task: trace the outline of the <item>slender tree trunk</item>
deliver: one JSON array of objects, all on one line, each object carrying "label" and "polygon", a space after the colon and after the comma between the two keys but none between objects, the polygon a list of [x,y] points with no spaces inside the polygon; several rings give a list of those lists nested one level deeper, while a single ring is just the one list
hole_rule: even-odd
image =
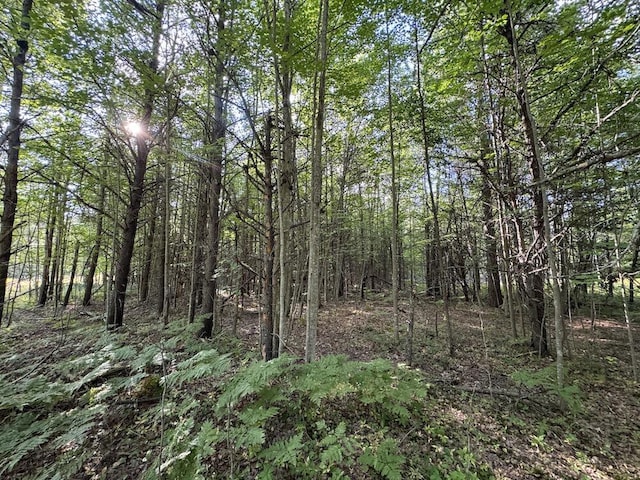
[{"label": "slender tree trunk", "polygon": [[[619,271],[618,276],[620,283],[621,297],[626,325],[630,356],[631,358],[633,380],[638,383],[639,377],[639,371],[633,335],[633,328],[628,305],[626,289],[624,284],[625,276],[622,270],[622,265],[620,251],[620,244],[619,235],[614,235],[615,247],[615,257],[616,269]],[[640,228],[639,224],[636,229]]]},{"label": "slender tree trunk", "polygon": [[3,211],[0,220],[0,323],[2,322],[5,302],[7,283],[12,252],[12,243],[18,196],[17,192],[19,155],[21,146],[21,134],[23,126],[21,118],[21,104],[23,91],[25,63],[29,44],[28,43],[29,32],[31,28],[30,18],[33,0],[23,0],[22,5],[20,27],[16,29],[19,34],[16,40],[17,50],[12,59],[12,83],[8,130],[7,134],[8,148],[7,164],[4,169],[4,190],[2,198]]},{"label": "slender tree trunk", "polygon": [[633,254],[631,266],[631,273],[629,276],[629,304],[633,304],[634,302],[635,281],[636,273],[638,269],[638,264],[640,249],[640,232],[636,232],[635,243],[633,249]]},{"label": "slender tree trunk", "polygon": [[[143,261],[139,289],[139,298],[140,302],[146,302],[149,298],[151,287],[154,255],[157,245],[157,235],[156,235],[158,215],[158,211],[160,204],[160,199],[159,190],[153,191],[153,197],[151,202],[149,202],[148,208],[150,208],[149,219],[147,226],[148,231],[144,243]],[[156,174],[156,184],[160,184],[160,173]]]},{"label": "slender tree trunk", "polygon": [[[536,237],[535,244],[536,249],[541,255],[546,250],[548,265],[550,272],[553,295],[556,336],[557,381],[559,386],[563,387],[563,334],[564,330],[562,312],[562,298],[558,277],[555,248],[552,242],[545,174],[535,120],[531,111],[526,82],[521,68],[517,38],[510,1],[506,0],[508,19],[505,32],[505,36],[511,48],[511,54],[515,69],[517,88],[516,96],[520,108],[529,155],[530,168],[534,184],[533,189],[534,212],[533,229]],[[529,271],[527,278],[528,290],[532,314],[532,346],[542,355],[546,355],[548,351],[544,307],[544,283],[540,267]],[[539,266],[544,268],[544,259]]]},{"label": "slender tree trunk", "polygon": [[79,253],[80,242],[77,241],[74,249],[74,253],[71,267],[70,276],[69,282],[62,302],[62,306],[64,307],[68,305],[70,299],[74,284],[75,276],[77,268]]},{"label": "slender tree trunk", "polygon": [[391,185],[392,207],[391,230],[392,282],[392,291],[394,334],[395,340],[399,342],[399,309],[398,305],[399,287],[399,263],[398,246],[399,224],[398,202],[399,204],[397,181],[394,136],[393,100],[392,93],[392,66],[388,11],[387,10],[385,27],[386,31],[387,53],[387,90],[389,141],[389,150],[391,166]]},{"label": "slender tree trunk", "polygon": [[434,266],[438,278],[443,301],[444,315],[445,323],[447,328],[449,356],[453,356],[455,352],[455,347],[452,324],[450,317],[450,305],[446,257],[444,249],[442,245],[439,218],[439,209],[435,197],[431,173],[431,164],[429,148],[429,139],[426,120],[426,105],[421,82],[421,61],[420,50],[418,42],[417,26],[414,30],[414,44],[416,56],[416,79],[419,98],[420,120],[423,151],[425,165],[425,169],[428,185],[430,207],[433,220],[435,249],[434,262]]},{"label": "slender tree trunk", "polygon": [[[157,91],[153,83],[147,78],[144,96],[144,103],[141,121],[142,133],[136,136],[135,143],[134,159],[135,163],[133,181],[130,187],[129,201],[126,210],[122,241],[116,264],[114,289],[107,314],[107,328],[120,328],[123,324],[125,301],[138,224],[138,218],[144,191],[144,182],[150,146],[149,128],[154,105],[154,101]],[[155,5],[155,11],[152,15],[154,23],[151,56],[149,67],[150,75],[155,76],[158,71],[158,59],[162,29],[162,22],[166,0],[158,0]]]},{"label": "slender tree trunk", "polygon": [[223,155],[223,146],[226,132],[225,115],[225,85],[224,81],[225,65],[225,45],[224,36],[226,16],[226,2],[219,2],[216,21],[217,35],[213,54],[208,59],[213,68],[213,86],[209,85],[208,98],[209,106],[213,98],[213,110],[207,109],[207,123],[205,135],[207,144],[209,148],[208,186],[209,198],[208,225],[202,313],[206,315],[204,326],[204,336],[210,337],[219,325],[219,321],[216,317],[217,283],[217,275],[220,234],[220,200],[224,162]]},{"label": "slender tree trunk", "polygon": [[483,220],[485,239],[487,279],[487,287],[488,293],[487,304],[492,307],[498,307],[502,305],[503,300],[498,263],[496,234],[495,223],[495,215],[492,207],[493,203],[493,197],[489,180],[486,176],[490,170],[488,157],[489,143],[485,134],[482,135],[480,156],[483,168],[481,195],[483,210]]},{"label": "slender tree trunk", "polygon": [[87,307],[91,301],[94,279],[98,264],[98,261],[102,245],[104,209],[105,203],[104,199],[106,191],[104,184],[100,187],[99,206],[96,223],[95,243],[89,257],[88,267],[85,278],[85,287],[82,305]]},{"label": "slender tree trunk", "polygon": [[[274,65],[277,87],[277,100],[281,101],[282,129],[277,131],[281,140],[278,142],[280,153],[278,184],[279,238],[279,266],[280,272],[279,285],[278,314],[279,318],[278,336],[273,339],[278,345],[277,354],[281,354],[286,346],[287,322],[290,313],[292,288],[291,284],[294,261],[293,248],[293,233],[292,228],[294,217],[296,183],[295,146],[296,135],[293,120],[291,98],[294,77],[292,68],[290,64],[291,46],[291,28],[295,6],[291,0],[284,0],[283,5],[284,21],[281,45],[279,56],[274,51]],[[274,1],[273,8],[269,8],[272,40],[276,46],[279,36],[277,29],[278,5]]]},{"label": "slender tree trunk", "polygon": [[64,262],[66,251],[67,242],[66,235],[68,228],[67,222],[65,220],[65,216],[67,200],[66,193],[66,187],[60,193],[60,198],[59,203],[56,208],[58,215],[57,224],[58,228],[58,232],[56,236],[55,247],[55,253],[53,256],[49,287],[49,298],[53,298],[57,306],[60,299],[60,291],[62,283],[62,277],[64,270]]},{"label": "slender tree trunk", "polygon": [[198,298],[202,291],[203,278],[202,277],[202,262],[203,254],[201,245],[204,245],[206,232],[205,230],[207,211],[203,198],[205,197],[202,186],[203,180],[201,172],[198,172],[197,199],[195,210],[195,220],[193,223],[193,245],[191,255],[191,263],[190,286],[189,301],[188,322],[193,324],[198,304]]},{"label": "slender tree trunk", "polygon": [[45,235],[44,256],[42,264],[42,270],[41,281],[37,305],[39,306],[45,306],[48,298],[51,279],[50,271],[53,254],[53,241],[57,216],[56,210],[57,206],[57,202],[55,198],[52,198],[47,218],[47,226],[45,230]]},{"label": "slender tree trunk", "polygon": [[320,12],[320,30],[318,39],[317,58],[318,69],[316,73],[315,92],[315,112],[311,161],[312,174],[311,181],[311,201],[309,207],[310,228],[309,241],[308,296],[308,302],[305,347],[305,361],[312,362],[316,357],[317,328],[319,311],[320,277],[321,217],[322,179],[322,153],[324,125],[327,62],[328,52],[327,39],[329,0],[322,0]]},{"label": "slender tree trunk", "polygon": [[171,227],[171,168],[170,157],[171,153],[170,149],[171,121],[169,113],[167,120],[169,125],[167,133],[167,139],[165,165],[164,194],[165,192],[164,203],[164,230],[163,253],[163,287],[161,309],[162,324],[166,326],[168,322],[171,294],[170,269],[171,262],[170,253]]},{"label": "slender tree trunk", "polygon": [[265,138],[261,155],[264,162],[263,208],[265,217],[264,224],[263,294],[263,305],[262,309],[263,317],[261,324],[262,328],[261,336],[262,354],[264,360],[268,361],[274,358],[274,354],[279,350],[273,346],[274,322],[274,286],[273,282],[275,253],[275,228],[273,214],[273,195],[274,189],[272,177],[273,161],[273,156],[271,147],[272,143],[273,118],[268,114],[265,123]]}]

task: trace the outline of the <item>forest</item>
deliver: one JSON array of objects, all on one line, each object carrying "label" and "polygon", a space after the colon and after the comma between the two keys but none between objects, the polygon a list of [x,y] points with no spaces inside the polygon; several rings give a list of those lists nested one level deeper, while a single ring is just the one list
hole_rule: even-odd
[{"label": "forest", "polygon": [[636,294],[640,261],[640,4],[631,0],[39,0],[2,0],[0,15],[0,192],[0,479],[566,479],[640,479],[640,389],[635,337],[640,317]]}]

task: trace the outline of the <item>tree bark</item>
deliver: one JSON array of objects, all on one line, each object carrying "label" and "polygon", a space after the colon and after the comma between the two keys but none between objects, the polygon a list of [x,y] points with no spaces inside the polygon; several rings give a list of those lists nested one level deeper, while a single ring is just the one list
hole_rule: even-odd
[{"label": "tree bark", "polygon": [[421,83],[421,62],[420,49],[418,43],[418,33],[417,26],[414,30],[414,44],[416,56],[416,76],[417,88],[419,96],[419,103],[422,144],[426,176],[428,185],[429,205],[433,219],[434,249],[434,268],[438,282],[437,286],[443,299],[444,317],[447,330],[449,356],[453,356],[455,352],[455,344],[453,336],[453,330],[450,315],[450,304],[448,282],[448,276],[446,271],[447,263],[447,256],[442,244],[439,219],[439,209],[435,197],[431,172],[431,162],[429,148],[429,138],[426,120],[426,105],[423,91]]},{"label": "tree bark", "polygon": [[[151,289],[154,253],[157,246],[157,237],[156,233],[158,216],[158,210],[160,203],[160,199],[159,190],[154,191],[152,201],[148,202],[149,214],[149,219],[147,226],[146,237],[144,242],[144,246],[142,270],[140,275],[139,298],[139,302],[147,302]],[[157,172],[155,180],[158,185],[160,182],[160,176]]]},{"label": "tree bark", "polygon": [[57,209],[57,203],[55,198],[52,198],[47,219],[47,225],[45,229],[45,236],[44,255],[42,267],[41,283],[38,298],[37,305],[41,307],[45,305],[48,298],[51,279],[50,271],[53,252],[53,240],[57,218],[56,207]]},{"label": "tree bark", "polygon": [[134,159],[135,163],[133,182],[130,186],[129,202],[126,209],[121,248],[119,252],[116,265],[114,289],[107,311],[107,328],[114,329],[123,326],[124,308],[138,223],[138,218],[144,191],[144,182],[150,148],[149,128],[154,106],[154,100],[157,93],[156,88],[151,80],[158,74],[158,59],[162,29],[162,22],[166,0],[158,0],[155,5],[155,11],[151,15],[154,20],[151,59],[148,65],[149,78],[145,81],[143,110],[141,121],[142,132],[135,139]]},{"label": "tree bark", "polygon": [[225,66],[225,47],[223,38],[226,18],[226,2],[219,2],[216,21],[217,31],[217,36],[214,49],[214,55],[210,55],[206,61],[213,62],[213,85],[208,86],[208,101],[210,105],[213,98],[213,112],[209,106],[207,111],[205,139],[209,149],[208,154],[208,197],[209,202],[207,240],[202,308],[202,312],[207,320],[204,325],[204,336],[210,337],[219,325],[219,321],[216,317],[217,281],[218,258],[220,238],[220,197],[222,189],[223,161],[223,146],[226,129],[224,114],[225,110],[224,100],[225,96],[224,80]]},{"label": "tree bark", "polygon": [[[280,270],[279,293],[279,321],[277,342],[278,346],[277,353],[282,354],[286,345],[287,324],[292,298],[291,284],[294,259],[292,252],[293,240],[293,226],[296,191],[295,132],[292,113],[291,97],[293,85],[293,73],[289,60],[291,45],[291,26],[294,6],[292,0],[284,0],[284,34],[282,44],[282,54],[274,62],[282,106],[283,127],[282,132],[282,152],[278,183],[279,221],[279,266]],[[273,11],[273,35],[275,39],[277,11]]]},{"label": "tree bark", "polygon": [[322,0],[320,14],[320,30],[318,40],[317,56],[318,70],[316,74],[315,90],[316,94],[314,111],[315,115],[314,123],[311,162],[312,173],[311,178],[311,201],[309,207],[310,230],[309,237],[308,299],[307,319],[305,345],[305,361],[312,362],[316,357],[317,328],[319,311],[320,277],[321,217],[322,179],[322,153],[324,125],[326,82],[328,47],[327,42],[329,0]]},{"label": "tree bark", "polygon": [[[273,119],[269,114],[265,121],[265,137],[261,154],[264,164],[263,206],[265,218],[264,223],[263,292],[262,320],[261,345],[263,360],[268,361],[274,358],[274,347],[273,343],[274,327],[274,286],[273,282],[275,253],[275,228],[273,214],[273,195],[274,191],[272,178],[273,156],[271,148],[272,140]],[[275,352],[279,351],[276,347]]]},{"label": "tree bark", "polygon": [[66,291],[61,303],[63,307],[67,306],[69,302],[71,295],[73,289],[78,260],[80,243],[77,241],[74,249],[74,253],[71,267],[69,283],[67,287]]},{"label": "tree bark", "polygon": [[387,10],[385,27],[386,31],[387,55],[387,97],[388,107],[387,116],[389,132],[389,151],[391,167],[391,195],[392,207],[391,230],[392,284],[392,293],[394,332],[395,341],[399,341],[399,308],[398,304],[399,288],[399,250],[398,245],[399,225],[398,190],[396,169],[397,171],[394,140],[394,123],[393,108],[392,85],[392,70],[391,47],[389,29],[389,15]]},{"label": "tree bark", "polygon": [[97,269],[100,252],[102,244],[104,209],[106,188],[104,184],[102,184],[100,189],[98,214],[96,224],[95,242],[90,254],[87,271],[85,278],[85,289],[82,304],[86,306],[90,305],[95,275]]},{"label": "tree bark", "polygon": [[21,34],[16,38],[17,50],[12,59],[12,83],[8,131],[7,135],[8,147],[7,163],[4,170],[4,190],[2,198],[3,210],[0,220],[0,325],[3,318],[9,269],[12,252],[12,243],[18,196],[17,192],[19,155],[21,147],[21,134],[23,126],[21,116],[21,105],[23,92],[25,63],[29,45],[27,40],[31,27],[30,16],[34,0],[23,0],[22,5],[20,27],[17,31]]},{"label": "tree bark", "polygon": [[535,237],[534,246],[541,258],[539,268],[530,270],[527,276],[528,294],[532,311],[531,317],[532,325],[532,346],[542,355],[548,354],[548,350],[544,310],[544,286],[541,268],[545,268],[543,251],[546,253],[553,295],[556,345],[557,380],[559,387],[563,387],[563,339],[564,329],[562,311],[562,297],[558,277],[555,248],[551,236],[548,201],[546,189],[546,179],[535,120],[531,110],[526,82],[521,68],[518,44],[510,2],[506,0],[507,12],[507,22],[505,36],[510,45],[512,58],[515,68],[517,88],[516,96],[520,109],[529,155],[529,163],[534,185],[533,190],[534,211],[533,228]]}]

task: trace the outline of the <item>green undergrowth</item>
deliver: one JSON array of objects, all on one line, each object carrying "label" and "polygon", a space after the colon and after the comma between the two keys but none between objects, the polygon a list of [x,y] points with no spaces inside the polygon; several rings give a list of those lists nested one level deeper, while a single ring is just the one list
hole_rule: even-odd
[{"label": "green undergrowth", "polygon": [[[174,326],[157,342],[141,341],[127,335],[104,334],[96,340],[85,327],[69,333],[68,344],[75,344],[54,360],[34,366],[18,348],[8,349],[0,355],[2,364],[21,366],[0,376],[0,478],[59,479],[107,474],[108,479],[125,471],[134,478],[163,479],[212,478],[307,479],[328,478],[435,479],[492,478],[491,472],[468,449],[449,438],[436,419],[437,398],[419,373],[383,360],[356,363],[343,356],[327,356],[309,365],[287,355],[266,363],[257,360],[231,340],[219,340],[226,353],[211,348],[213,342],[197,341],[191,329]],[[109,463],[113,450],[137,448],[141,451],[128,452],[131,457],[145,459],[135,464]],[[79,354],[82,341],[91,346]],[[135,442],[125,439],[134,434]]]}]

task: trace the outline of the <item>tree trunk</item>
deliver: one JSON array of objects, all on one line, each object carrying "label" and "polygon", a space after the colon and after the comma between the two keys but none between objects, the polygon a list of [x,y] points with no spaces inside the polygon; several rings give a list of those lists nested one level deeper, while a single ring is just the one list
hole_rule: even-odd
[{"label": "tree trunk", "polygon": [[[518,44],[510,2],[506,0],[508,15],[505,36],[511,48],[511,54],[515,69],[517,88],[516,95],[525,131],[526,142],[529,153],[529,165],[533,180],[533,195],[534,209],[533,228],[536,239],[534,243],[535,251],[539,252],[541,259],[538,268],[531,268],[527,275],[527,291],[531,308],[532,336],[532,346],[542,355],[548,355],[547,334],[544,313],[544,284],[541,271],[546,259],[550,272],[553,295],[555,326],[556,330],[556,347],[557,379],[559,387],[563,387],[563,334],[562,299],[557,270],[555,248],[552,241],[546,187],[546,179],[534,117],[531,111],[526,82],[520,64]],[[543,257],[546,248],[547,259]]]},{"label": "tree trunk", "polygon": [[268,361],[274,358],[273,336],[274,332],[274,287],[273,283],[275,251],[275,228],[273,216],[273,194],[274,190],[272,178],[273,158],[271,147],[272,141],[273,118],[268,114],[265,123],[265,137],[261,153],[264,164],[263,206],[265,218],[264,225],[263,292],[262,318],[261,347],[263,360]]},{"label": "tree trunk", "polygon": [[95,243],[89,257],[88,267],[85,279],[85,289],[82,304],[86,306],[90,305],[95,274],[97,269],[102,243],[104,210],[105,203],[104,196],[105,198],[106,189],[105,184],[101,185],[99,196],[100,200],[97,216],[96,224]]},{"label": "tree trunk", "polygon": [[480,155],[483,168],[481,195],[483,210],[483,221],[485,238],[487,281],[487,288],[488,292],[487,303],[490,307],[500,307],[504,301],[500,281],[500,277],[498,265],[497,246],[495,223],[495,217],[493,207],[493,198],[490,183],[487,177],[490,171],[490,167],[488,157],[489,144],[486,134],[482,134]]},{"label": "tree trunk", "polygon": [[57,215],[56,211],[57,203],[55,198],[52,198],[49,210],[45,232],[44,258],[43,259],[41,281],[37,305],[41,307],[45,305],[48,298],[49,290],[51,279],[50,271],[53,252],[53,239],[55,231],[55,226],[57,219]]},{"label": "tree trunk", "polygon": [[[202,312],[207,320],[204,326],[204,336],[210,337],[219,325],[219,321],[216,317],[217,281],[218,258],[220,238],[220,198],[222,187],[223,163],[223,144],[226,132],[225,117],[225,90],[224,85],[225,63],[225,47],[223,38],[226,18],[226,2],[220,2],[215,21],[217,28],[217,36],[213,52],[206,60],[213,63],[213,85],[208,85],[208,106],[206,114],[206,125],[205,140],[208,147],[208,199],[209,203],[207,240],[203,295]],[[210,107],[213,98],[213,112]]]},{"label": "tree trunk", "polygon": [[[107,313],[107,328],[120,328],[123,324],[124,308],[138,223],[138,217],[144,192],[144,182],[150,146],[149,129],[155,96],[157,92],[153,82],[147,78],[145,82],[144,103],[141,121],[141,133],[136,136],[133,152],[135,164],[133,181],[129,190],[129,200],[126,210],[122,241],[116,264],[114,289]],[[151,57],[148,67],[150,76],[155,76],[158,71],[158,59],[162,29],[162,22],[166,0],[158,0],[155,5],[155,11],[152,15],[154,22]]]},{"label": "tree trunk", "polygon": [[[146,238],[144,244],[142,271],[140,275],[139,296],[140,302],[146,302],[149,298],[151,286],[151,282],[153,267],[153,259],[157,244],[156,235],[158,212],[160,201],[159,191],[157,189],[153,194],[152,202],[148,202],[150,210],[149,215],[149,220],[147,226]],[[157,172],[156,179],[156,183],[160,184],[160,176]]]},{"label": "tree trunk", "polygon": [[416,79],[419,98],[420,119],[422,143],[429,197],[429,204],[433,220],[435,249],[434,256],[434,268],[438,282],[437,286],[443,299],[444,317],[447,330],[449,355],[453,356],[455,352],[455,347],[452,324],[450,317],[450,301],[449,296],[447,268],[445,250],[442,245],[439,218],[439,209],[435,197],[431,172],[431,164],[429,148],[429,139],[426,120],[426,105],[423,91],[421,83],[421,62],[420,49],[418,43],[418,33],[417,26],[414,30],[414,44],[416,56]]},{"label": "tree trunk", "polygon": [[31,26],[30,21],[33,0],[23,0],[22,5],[20,28],[15,30],[21,34],[16,38],[17,50],[12,60],[13,74],[7,138],[8,142],[8,150],[7,163],[4,169],[4,190],[2,198],[3,210],[0,220],[0,325],[3,320],[7,283],[12,252],[12,246],[13,234],[18,197],[17,193],[19,156],[21,145],[21,134],[23,125],[20,117],[24,78],[24,69],[28,47],[28,37]]},{"label": "tree trunk", "polygon": [[313,137],[311,157],[311,201],[309,207],[310,230],[309,237],[308,299],[307,319],[305,345],[305,360],[310,363],[316,359],[317,326],[319,312],[320,276],[321,219],[322,180],[322,153],[324,125],[327,62],[328,52],[327,40],[329,0],[322,0],[320,12],[320,28],[317,51],[317,66],[315,88],[316,96],[315,100]]},{"label": "tree trunk", "polygon": [[386,31],[387,55],[387,96],[388,108],[389,150],[391,166],[391,197],[392,207],[391,230],[392,284],[393,319],[394,323],[394,336],[396,341],[399,341],[399,308],[398,304],[399,288],[399,257],[398,252],[399,218],[398,206],[399,200],[397,182],[395,149],[394,140],[394,134],[392,84],[392,70],[391,49],[389,29],[389,15],[387,10],[385,27]]},{"label": "tree trunk", "polygon": [[[291,99],[293,84],[293,71],[290,64],[291,46],[291,32],[294,7],[292,0],[283,0],[284,23],[279,55],[274,52],[274,65],[277,87],[277,100],[282,102],[281,111],[283,128],[278,130],[280,138],[278,144],[281,149],[278,182],[279,240],[279,267],[280,271],[278,304],[279,308],[278,336],[274,338],[278,346],[277,353],[281,354],[286,346],[286,329],[292,301],[292,291],[291,284],[294,263],[293,246],[293,234],[292,227],[294,220],[297,176],[296,172],[295,147],[296,134],[293,121]],[[274,2],[270,15],[272,41],[277,45],[278,37],[277,27],[278,5]]]},{"label": "tree trunk", "polygon": [[64,297],[62,300],[62,306],[64,307],[68,305],[71,295],[73,289],[78,260],[80,243],[77,240],[76,242],[71,268],[69,283],[66,290]]},{"label": "tree trunk", "polygon": [[205,197],[202,186],[203,181],[201,172],[198,172],[197,198],[195,210],[195,220],[193,223],[193,245],[191,255],[191,264],[190,287],[189,301],[188,322],[193,324],[195,317],[195,313],[198,307],[198,297],[202,294],[203,279],[201,266],[203,257],[202,246],[205,242],[207,209],[203,197]]},{"label": "tree trunk", "polygon": [[58,215],[57,223],[58,229],[55,245],[55,253],[53,256],[49,287],[49,298],[53,298],[56,305],[59,303],[62,283],[62,279],[64,272],[64,262],[66,253],[67,241],[67,236],[68,226],[65,217],[67,203],[66,188],[61,189],[59,203],[56,208]]}]

